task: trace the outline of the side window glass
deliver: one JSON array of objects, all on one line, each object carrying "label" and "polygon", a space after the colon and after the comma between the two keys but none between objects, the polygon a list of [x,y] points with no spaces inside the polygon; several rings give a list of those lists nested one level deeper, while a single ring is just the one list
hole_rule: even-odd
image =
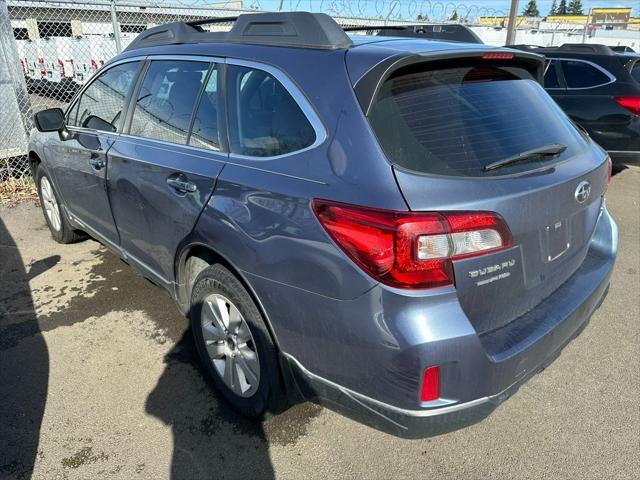
[{"label": "side window glass", "polygon": [[141,88],[138,92],[130,130],[131,135],[161,140],[185,145],[195,103],[210,65],[208,62],[176,61],[168,60],[151,62]]},{"label": "side window glass", "polygon": [[631,75],[639,84],[640,82],[640,60],[638,60],[634,65],[631,71]]},{"label": "side window glass", "polygon": [[217,68],[213,68],[204,88],[193,124],[189,144],[194,146],[208,148],[219,151],[220,147],[218,128],[218,121]]},{"label": "side window glass", "polygon": [[610,78],[604,73],[590,64],[580,61],[575,61],[567,60],[562,62],[563,71],[568,88],[587,88],[605,84],[610,82]]},{"label": "side window glass", "polygon": [[280,82],[270,74],[261,70],[229,65],[227,70],[230,144],[231,153],[262,157],[281,155],[303,149],[313,144],[315,140],[315,131],[304,113],[294,99]]},{"label": "side window glass", "polygon": [[544,76],[544,88],[561,88],[561,86],[558,78],[557,69],[557,62],[553,59],[548,66]]},{"label": "side window glass", "polygon": [[113,67],[102,74],[87,88],[69,114],[68,121],[69,125],[94,129],[103,131],[116,132],[123,121],[123,112],[125,100],[133,84],[140,62],[132,62]]}]

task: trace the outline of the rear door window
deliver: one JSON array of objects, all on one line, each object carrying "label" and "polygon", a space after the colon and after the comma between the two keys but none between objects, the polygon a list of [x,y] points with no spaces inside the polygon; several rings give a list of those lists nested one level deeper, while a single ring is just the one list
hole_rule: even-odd
[{"label": "rear door window", "polygon": [[152,61],[148,69],[144,81],[137,96],[129,134],[136,136],[160,140],[185,145],[195,105],[204,81],[210,67],[209,62],[180,61],[169,60],[165,61]]},{"label": "rear door window", "polygon": [[607,74],[597,67],[589,63],[578,60],[562,60],[561,63],[566,83],[568,88],[591,88],[610,83],[612,79]]},{"label": "rear door window", "polygon": [[110,132],[116,132],[123,121],[123,113],[125,101],[136,77],[140,62],[131,62],[115,66],[100,74],[83,93],[69,112],[67,120],[68,125]]},{"label": "rear door window", "polygon": [[220,117],[218,107],[219,103],[218,88],[218,69],[214,67],[209,76],[203,92],[201,96],[199,105],[194,120],[190,138],[188,143],[194,146],[207,148],[215,150],[220,150],[219,130],[218,127]]},{"label": "rear door window", "polygon": [[558,62],[556,60],[552,60],[547,67],[544,77],[544,88],[562,88],[559,78],[557,67]]},{"label": "rear door window", "polygon": [[227,90],[229,114],[229,132],[231,153],[248,156],[265,157],[281,155],[300,150],[312,145],[316,138],[314,129],[296,101],[278,79],[263,70],[230,65],[227,69]]},{"label": "rear door window", "polygon": [[389,160],[395,165],[418,172],[451,176],[483,176],[519,173],[552,163],[549,159],[515,164],[506,168],[493,171],[483,171],[485,166],[527,151],[554,144],[566,145],[566,149],[557,159],[568,158],[586,145],[583,139],[564,114],[539,84],[523,70],[513,68],[469,65],[453,68],[429,70],[419,66],[399,71],[384,83],[371,109],[369,120],[378,139]]}]

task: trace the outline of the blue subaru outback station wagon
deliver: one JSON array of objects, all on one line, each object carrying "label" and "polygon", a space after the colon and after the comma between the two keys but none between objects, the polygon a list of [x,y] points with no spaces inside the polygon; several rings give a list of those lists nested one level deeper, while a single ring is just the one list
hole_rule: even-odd
[{"label": "blue subaru outback station wagon", "polygon": [[611,164],[605,152],[577,129],[540,86],[545,61],[533,53],[483,45],[347,34],[326,14],[294,13],[241,15],[228,32],[210,32],[203,26],[220,20],[163,25],[144,31],[123,53],[110,61],[76,96],[66,110],[52,109],[37,113],[30,148],[30,159],[46,219],[55,241],[74,242],[86,233],[104,244],[154,283],[167,290],[190,321],[198,351],[219,393],[244,415],[259,416],[311,399],[382,430],[404,437],[421,437],[445,432],[479,421],[551,361],[580,332],[606,295],[617,248],[617,229],[604,204]]}]

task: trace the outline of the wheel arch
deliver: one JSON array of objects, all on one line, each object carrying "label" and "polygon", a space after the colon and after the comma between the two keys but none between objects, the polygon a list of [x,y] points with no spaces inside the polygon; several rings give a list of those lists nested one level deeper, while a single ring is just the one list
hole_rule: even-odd
[{"label": "wheel arch", "polygon": [[176,257],[175,271],[176,285],[176,299],[179,307],[183,314],[187,315],[189,311],[192,286],[199,273],[209,266],[217,263],[223,265],[237,277],[256,304],[263,317],[272,340],[278,351],[281,351],[278,340],[268,315],[258,296],[240,269],[236,268],[230,260],[211,245],[199,242],[195,242],[184,246]]},{"label": "wheel arch", "polygon": [[35,181],[35,174],[38,164],[42,163],[42,161],[39,155],[33,150],[31,150],[28,154],[28,161],[33,180]]}]

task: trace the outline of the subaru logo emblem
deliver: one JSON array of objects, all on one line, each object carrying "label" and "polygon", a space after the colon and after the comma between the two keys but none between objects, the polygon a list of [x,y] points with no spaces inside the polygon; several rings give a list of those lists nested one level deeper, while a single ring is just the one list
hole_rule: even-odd
[{"label": "subaru logo emblem", "polygon": [[585,202],[589,198],[591,189],[590,183],[586,181],[582,181],[577,187],[574,195],[577,202],[581,204]]}]

